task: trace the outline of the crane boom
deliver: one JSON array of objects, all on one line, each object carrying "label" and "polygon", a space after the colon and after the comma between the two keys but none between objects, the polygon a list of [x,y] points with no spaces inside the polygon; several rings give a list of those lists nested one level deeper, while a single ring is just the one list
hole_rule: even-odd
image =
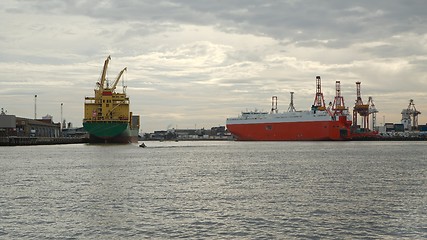
[{"label": "crane boom", "polygon": [[104,65],[102,73],[100,82],[100,86],[99,87],[101,91],[104,89],[104,86],[106,75],[107,70],[109,61],[112,59],[110,58],[112,57],[108,56],[104,63]]},{"label": "crane boom", "polygon": [[127,71],[127,67],[126,67],[122,70],[121,70],[116,79],[112,87],[111,88],[112,93],[115,89],[120,79],[124,72],[125,71]]}]

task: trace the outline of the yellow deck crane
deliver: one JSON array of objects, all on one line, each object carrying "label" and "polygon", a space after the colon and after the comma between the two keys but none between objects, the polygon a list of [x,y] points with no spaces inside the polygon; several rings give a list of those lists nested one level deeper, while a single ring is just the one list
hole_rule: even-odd
[{"label": "yellow deck crane", "polygon": [[107,70],[109,62],[112,59],[110,58],[112,57],[108,56],[104,63],[103,70],[101,76],[100,82],[98,82],[99,88],[97,88],[101,91],[99,92],[102,92],[104,88],[106,78]]},{"label": "yellow deck crane", "polygon": [[127,67],[126,67],[120,71],[116,79],[111,88],[111,91],[114,92],[119,81],[125,71],[127,71]]},{"label": "yellow deck crane", "polygon": [[110,88],[106,82],[106,77],[107,73],[108,65],[112,57],[108,56],[104,63],[104,64],[100,80],[97,84],[97,89],[95,89],[95,97],[85,97],[85,119],[100,121],[108,120],[111,121],[126,121],[130,119],[129,106],[129,98],[127,97],[125,92],[121,93],[116,93],[115,90],[117,85],[123,74],[127,69],[126,67],[120,72],[114,82],[112,87]]}]

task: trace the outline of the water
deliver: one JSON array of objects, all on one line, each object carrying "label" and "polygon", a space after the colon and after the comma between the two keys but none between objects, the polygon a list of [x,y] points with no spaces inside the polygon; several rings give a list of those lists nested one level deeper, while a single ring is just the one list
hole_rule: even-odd
[{"label": "water", "polygon": [[146,142],[147,148],[140,148],[136,145],[93,145],[79,144],[73,145],[0,147],[0,239],[160,239],[182,238],[191,239],[353,239],[414,239],[427,238],[427,142]]}]

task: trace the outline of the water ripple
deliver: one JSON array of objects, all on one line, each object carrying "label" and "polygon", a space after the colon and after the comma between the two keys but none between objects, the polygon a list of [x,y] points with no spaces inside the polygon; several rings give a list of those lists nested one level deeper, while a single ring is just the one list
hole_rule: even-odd
[{"label": "water ripple", "polygon": [[427,160],[427,149],[424,142],[406,143],[378,142],[277,142],[263,143],[241,142],[173,142],[167,143],[149,142],[149,147],[142,149],[135,145],[72,145],[20,147],[19,152],[14,148],[1,148],[0,165],[4,170],[0,176],[1,185],[0,192],[0,238],[19,239],[167,239],[175,238],[198,239],[416,239],[427,238]]}]

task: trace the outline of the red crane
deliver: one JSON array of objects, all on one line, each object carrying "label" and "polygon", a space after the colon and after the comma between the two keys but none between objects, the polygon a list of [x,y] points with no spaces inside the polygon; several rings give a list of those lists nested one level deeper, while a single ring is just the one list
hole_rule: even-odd
[{"label": "red crane", "polygon": [[346,109],[343,96],[341,96],[340,83],[340,81],[336,81],[336,93],[332,107],[333,113],[335,116],[339,116],[342,115],[343,111],[346,110]]},{"label": "red crane", "polygon": [[357,121],[358,115],[363,118],[362,119],[362,123],[361,128],[365,129],[369,129],[369,113],[370,115],[369,108],[369,104],[363,104],[362,97],[361,99],[360,86],[361,82],[356,82],[356,93],[357,97],[353,111],[353,126],[357,127],[358,126]]},{"label": "red crane", "polygon": [[318,108],[316,109],[322,111],[326,110],[323,94],[321,90],[321,80],[320,76],[316,76],[316,93],[313,106]]}]

